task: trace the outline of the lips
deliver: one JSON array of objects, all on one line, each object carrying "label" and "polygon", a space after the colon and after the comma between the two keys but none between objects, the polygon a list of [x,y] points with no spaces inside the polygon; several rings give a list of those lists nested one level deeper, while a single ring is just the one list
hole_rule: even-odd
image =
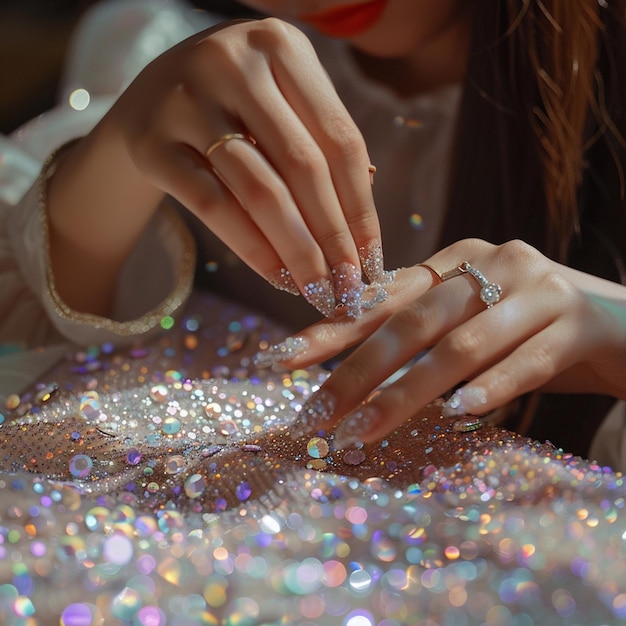
[{"label": "lips", "polygon": [[384,10],[388,0],[371,0],[362,3],[345,6],[336,7],[320,13],[300,16],[301,20],[311,25],[324,34],[335,37],[347,38],[356,36],[370,28],[377,22]]}]

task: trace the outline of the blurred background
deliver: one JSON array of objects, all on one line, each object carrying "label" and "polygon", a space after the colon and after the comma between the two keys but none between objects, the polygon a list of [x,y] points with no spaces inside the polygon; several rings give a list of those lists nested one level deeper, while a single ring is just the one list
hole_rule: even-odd
[{"label": "blurred background", "polygon": [[63,61],[72,30],[80,16],[95,0],[1,0],[0,5],[0,133],[8,133],[24,122],[51,107],[54,102]]},{"label": "blurred background", "polygon": [[[56,92],[70,38],[74,28],[81,15],[98,0],[0,0],[0,133],[8,134],[19,126],[52,106],[56,100]],[[198,0],[188,4],[236,17],[250,15],[250,11],[236,2],[229,0]]]}]

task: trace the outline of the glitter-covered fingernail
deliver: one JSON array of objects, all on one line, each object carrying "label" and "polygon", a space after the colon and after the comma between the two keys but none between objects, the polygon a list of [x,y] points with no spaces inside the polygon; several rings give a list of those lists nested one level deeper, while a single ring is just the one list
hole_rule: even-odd
[{"label": "glitter-covered fingernail", "polygon": [[307,283],[304,287],[303,292],[307,301],[326,317],[330,318],[333,317],[335,310],[335,298],[332,284],[329,279],[323,278],[319,280]]},{"label": "glitter-covered fingernail", "polygon": [[293,295],[300,296],[300,291],[291,274],[286,268],[281,268],[281,269],[271,273],[266,276],[266,279],[269,284],[278,290],[287,292]]},{"label": "glitter-covered fingernail", "polygon": [[387,291],[380,284],[376,283],[375,284],[367,285],[363,293],[361,302],[361,306],[364,311],[372,309],[376,305],[385,301],[388,295]]},{"label": "glitter-covered fingernail", "polygon": [[382,415],[379,408],[371,404],[367,404],[347,415],[342,421],[335,432],[334,443],[336,449],[344,449],[357,443],[361,443],[361,438],[369,433],[377,426],[381,419]]},{"label": "glitter-covered fingernail", "polygon": [[357,267],[347,261],[334,267],[332,271],[334,286],[335,297],[338,307],[341,307],[345,314],[354,318],[359,318],[362,313],[362,297],[365,286],[361,278],[361,272]]},{"label": "glitter-covered fingernail", "polygon": [[364,246],[359,247],[358,251],[359,257],[364,274],[371,283],[382,282],[384,270],[383,254],[381,245],[378,240],[373,240]]},{"label": "glitter-covered fingernail", "polygon": [[479,387],[464,387],[456,391],[442,406],[442,413],[444,417],[455,417],[465,415],[479,415],[484,412],[483,408],[487,401],[485,388]]},{"label": "glitter-covered fingernail", "polygon": [[290,434],[294,440],[312,431],[322,429],[327,429],[336,407],[336,400],[335,396],[323,387],[322,387],[305,402],[298,414],[298,418],[294,423],[291,429]]},{"label": "glitter-covered fingernail", "polygon": [[253,363],[256,367],[265,368],[269,368],[273,366],[292,359],[298,355],[302,355],[309,348],[309,342],[303,337],[297,336],[287,338],[282,342],[271,346],[265,350],[257,353],[253,358]]}]

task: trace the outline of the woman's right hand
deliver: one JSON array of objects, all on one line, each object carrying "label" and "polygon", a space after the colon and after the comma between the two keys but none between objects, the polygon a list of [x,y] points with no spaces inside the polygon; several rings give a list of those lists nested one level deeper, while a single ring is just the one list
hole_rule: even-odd
[{"label": "woman's right hand", "polygon": [[[363,138],[338,97],[307,38],[297,28],[273,18],[257,21],[230,22],[192,37],[163,54],[143,70],[110,111],[101,125],[122,137],[132,164],[149,183],[180,201],[255,271],[283,289],[300,292],[327,317],[341,300],[359,300],[362,268],[371,281],[379,280],[382,272],[380,232],[370,186],[369,160]],[[223,136],[233,133],[248,135],[257,142],[239,139],[223,142],[206,156],[207,150]]]}]

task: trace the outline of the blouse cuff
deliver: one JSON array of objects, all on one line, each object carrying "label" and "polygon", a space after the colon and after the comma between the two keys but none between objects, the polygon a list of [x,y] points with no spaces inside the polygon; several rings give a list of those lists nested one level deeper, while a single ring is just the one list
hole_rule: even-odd
[{"label": "blouse cuff", "polygon": [[22,264],[26,279],[35,293],[42,294],[42,304],[51,322],[60,333],[75,344],[90,345],[108,342],[127,344],[160,330],[163,317],[174,316],[186,301],[192,289],[196,256],[195,243],[182,218],[173,207],[164,202],[144,232],[121,274],[112,318],[75,311],[66,304],[57,291],[50,261],[46,192],[47,182],[54,171],[54,153],[46,163],[36,184],[30,193],[37,193],[38,210],[18,226],[24,230],[18,239],[23,245],[23,249],[15,252],[22,254]]}]

